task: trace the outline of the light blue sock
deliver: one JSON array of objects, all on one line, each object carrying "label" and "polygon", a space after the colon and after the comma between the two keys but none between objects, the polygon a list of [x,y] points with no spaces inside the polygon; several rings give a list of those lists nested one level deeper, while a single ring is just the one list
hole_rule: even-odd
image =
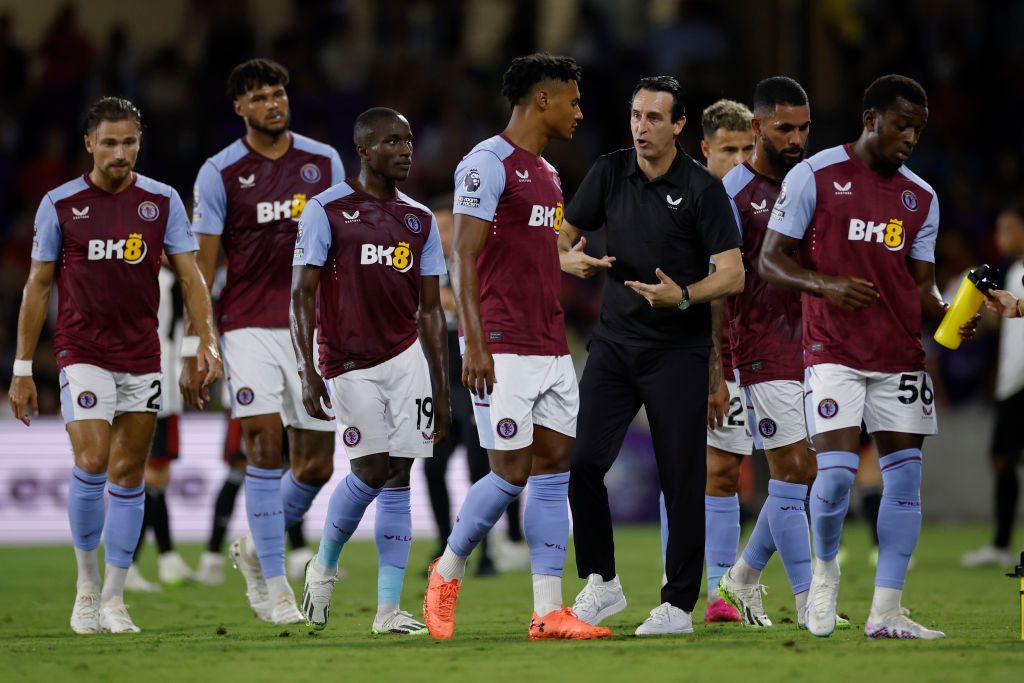
[{"label": "light blue sock", "polygon": [[669,532],[668,515],[664,493],[662,491],[659,496],[660,530],[661,550],[661,554],[663,573],[665,572],[667,557],[667,549]]},{"label": "light blue sock", "polygon": [[107,489],[110,496],[110,507],[103,533],[105,550],[105,562],[110,565],[124,569],[130,567],[141,532],[144,514],[145,488],[144,483],[132,488],[124,487],[108,482]]},{"label": "light blue sock", "polygon": [[410,487],[384,488],[377,497],[375,528],[375,538],[378,555],[378,605],[398,608],[412,539],[412,527],[410,497]]},{"label": "light blue sock", "polygon": [[834,560],[839,549],[843,524],[849,505],[849,492],[854,482],[859,463],[859,456],[853,452],[837,451],[828,451],[817,454],[818,473],[811,490],[811,524],[815,554],[818,559],[826,561]]},{"label": "light blue sock", "polygon": [[367,507],[381,493],[382,489],[369,487],[354,474],[350,472],[338,485],[331,496],[323,535],[318,552],[318,562],[330,570],[336,569],[343,548],[357,528]]},{"label": "light blue sock", "polygon": [[456,518],[452,531],[448,539],[448,545],[457,556],[464,558],[469,556],[472,551],[493,527],[512,500],[519,496],[524,487],[516,486],[506,481],[492,471],[471,487]]},{"label": "light blue sock", "polygon": [[808,487],[804,484],[789,483],[778,480],[770,479],[768,488],[769,494],[764,507],[768,510],[768,519],[773,539],[790,583],[794,596],[809,589],[811,577],[811,554],[807,519],[805,515],[805,501]]},{"label": "light blue sock", "polygon": [[524,533],[531,553],[531,573],[535,575],[562,576],[565,562],[569,528],[568,497],[569,472],[554,474],[529,476],[524,516]]},{"label": "light blue sock", "polygon": [[921,525],[921,507],[920,488],[922,472],[922,458],[920,449],[904,449],[879,458],[879,463],[883,479],[883,492],[877,525],[879,540],[878,562],[874,586],[895,589],[903,589],[909,561],[917,543]]},{"label": "light blue sock", "polygon": [[707,583],[709,593],[717,588],[721,576],[735,563],[740,534],[740,509],[738,494],[733,496],[723,497],[705,495],[705,548]]},{"label": "light blue sock", "polygon": [[285,528],[289,529],[299,523],[310,508],[314,499],[322,487],[309,485],[296,480],[291,469],[281,477],[281,491],[282,501],[285,518]]},{"label": "light blue sock", "polygon": [[252,535],[263,574],[266,579],[284,575],[284,540],[285,536],[284,517],[281,495],[281,481],[282,471],[278,469],[263,469],[250,465],[246,468],[245,491],[245,501],[250,531]]},{"label": "light blue sock", "polygon": [[105,512],[103,491],[107,481],[107,473],[91,474],[75,466],[72,471],[68,492],[68,513],[71,532],[74,547],[83,550],[92,550],[98,547],[104,526]]},{"label": "light blue sock", "polygon": [[753,530],[742,553],[743,560],[753,568],[759,571],[763,569],[776,550],[775,542],[772,537],[769,516],[767,510],[767,499],[760,511]]}]

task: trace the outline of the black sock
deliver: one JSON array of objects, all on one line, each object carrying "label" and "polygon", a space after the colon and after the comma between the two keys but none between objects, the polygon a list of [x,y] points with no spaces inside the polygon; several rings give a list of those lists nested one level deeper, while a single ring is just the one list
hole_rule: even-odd
[{"label": "black sock", "polygon": [[507,536],[510,541],[515,542],[519,542],[523,540],[523,535],[520,514],[521,503],[519,498],[514,498],[506,509],[507,531]]},{"label": "black sock", "polygon": [[224,537],[232,515],[238,493],[244,480],[244,473],[238,479],[233,470],[222,486],[215,503],[213,525],[208,546],[209,551],[218,554],[222,553]]},{"label": "black sock", "polygon": [[301,521],[287,530],[287,534],[292,550],[305,547],[306,545],[306,539],[304,533],[303,525]]},{"label": "black sock", "polygon": [[1015,464],[1009,461],[996,472],[995,502],[996,524],[996,532],[994,542],[995,547],[1002,549],[1008,549],[1012,538],[1013,525],[1019,493],[1019,484]]},{"label": "black sock", "polygon": [[146,515],[150,517],[149,525],[153,530],[159,554],[167,553],[173,549],[169,524],[169,517],[164,488],[155,488],[146,486]]},{"label": "black sock", "polygon": [[869,526],[871,530],[874,544],[877,547],[879,543],[877,525],[881,501],[882,497],[882,493],[880,489],[873,487],[864,491],[862,497],[862,507],[865,521]]}]

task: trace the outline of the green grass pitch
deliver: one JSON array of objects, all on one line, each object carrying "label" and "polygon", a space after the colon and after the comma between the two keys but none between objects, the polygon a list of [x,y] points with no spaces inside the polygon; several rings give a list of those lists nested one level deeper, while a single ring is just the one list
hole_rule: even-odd
[{"label": "green grass pitch", "polygon": [[[638,640],[631,632],[657,603],[660,580],[658,529],[621,527],[617,532],[618,567],[630,606],[607,622],[616,635],[610,642],[532,643],[525,639],[531,611],[530,577],[523,571],[492,578],[467,578],[458,608],[456,636],[449,642],[370,635],[369,631],[376,600],[376,557],[372,542],[351,543],[341,559],[350,576],[337,584],[328,629],[316,634],[305,627],[276,627],[258,622],[246,607],[242,578],[229,567],[226,586],[186,587],[154,595],[129,594],[128,601],[141,635],[75,636],[67,625],[74,589],[74,560],[68,547],[1,548],[0,558],[0,681],[115,681],[138,683],[161,681],[257,682],[484,681],[823,681],[967,681],[1024,681],[1024,642],[1019,641],[1018,585],[999,570],[961,570],[958,555],[986,537],[979,528],[925,526],[903,602],[922,623],[945,630],[948,638],[938,642],[868,641],[861,632],[870,602],[873,573],[867,562],[867,530],[851,524],[846,532],[840,610],[851,618],[855,629],[818,640],[797,629],[788,585],[777,558],[770,563],[763,579],[770,588],[764,604],[777,626],[759,631],[736,624],[703,625],[703,599],[696,609],[694,635]],[[413,547],[402,607],[418,615],[425,581],[423,571],[432,544],[420,542]],[[569,603],[583,583],[569,570],[564,596]],[[152,546],[146,548],[142,567],[149,578],[156,576]],[[180,550],[194,564],[200,548],[188,545]]]}]

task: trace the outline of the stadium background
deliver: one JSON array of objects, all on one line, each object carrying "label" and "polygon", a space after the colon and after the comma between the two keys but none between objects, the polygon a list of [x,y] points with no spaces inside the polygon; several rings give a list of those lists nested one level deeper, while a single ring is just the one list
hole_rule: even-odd
[{"label": "stadium background", "polygon": [[[474,143],[502,129],[509,111],[499,92],[500,75],[512,57],[539,49],[569,54],[583,64],[583,125],[572,144],[553,143],[546,155],[560,170],[568,197],[597,155],[630,144],[625,104],[635,80],[645,74],[677,75],[687,94],[688,124],[681,139],[688,152],[699,159],[700,110],[722,96],[747,102],[757,80],[786,73],[802,82],[812,98],[811,152],[854,139],[860,130],[860,97],[864,86],[881,73],[900,72],[920,80],[930,95],[930,121],[909,165],[937,188],[943,219],[937,247],[937,277],[944,291],[954,290],[964,269],[981,261],[1000,265],[991,237],[998,207],[1020,193],[1022,132],[1015,118],[1024,96],[1015,81],[1024,66],[1024,4],[1012,2],[841,0],[707,1],[537,0],[164,0],[144,6],[120,1],[0,0],[0,336],[0,543],[57,540],[67,537],[62,491],[70,458],[58,411],[57,379],[47,331],[34,358],[42,411],[50,416],[27,429],[12,420],[4,391],[9,383],[20,294],[28,268],[33,214],[43,192],[88,169],[78,125],[86,104],[103,93],[126,96],[140,104],[147,124],[137,170],[173,185],[188,202],[196,172],[203,160],[243,132],[223,92],[230,67],[253,55],[269,55],[289,67],[293,129],[337,146],[350,172],[357,168],[350,133],[355,116],[370,105],[392,106],[408,115],[417,138],[413,172],[404,190],[423,201],[450,192],[452,170]],[[991,489],[984,455],[987,450],[996,343],[992,333],[952,354],[928,347],[939,403],[942,435],[928,441],[924,487],[928,520],[978,520],[989,514]],[[181,538],[200,538],[209,522],[206,506],[224,474],[218,458],[220,420],[192,418],[183,425],[184,450],[172,492],[172,515]],[[616,515],[624,519],[654,519],[654,467],[641,418],[627,443],[625,456],[612,474]],[[564,279],[563,298],[577,361],[598,311],[599,282]],[[415,514],[417,534],[433,531],[421,486]],[[467,478],[460,460],[449,473],[456,506]]]}]

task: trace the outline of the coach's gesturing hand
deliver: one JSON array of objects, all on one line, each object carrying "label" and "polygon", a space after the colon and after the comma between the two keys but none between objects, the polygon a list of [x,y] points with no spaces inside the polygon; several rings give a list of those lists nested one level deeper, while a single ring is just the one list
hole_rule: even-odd
[{"label": "coach's gesturing hand", "polygon": [[560,267],[562,271],[580,278],[588,278],[610,268],[616,259],[612,256],[605,256],[599,259],[585,253],[586,237],[581,237],[577,243],[568,251],[560,253]]},{"label": "coach's gesturing hand", "polygon": [[664,273],[660,268],[655,268],[655,274],[659,280],[659,284],[648,284],[636,281],[627,281],[623,283],[645,298],[653,308],[675,307],[679,305],[683,298],[682,288]]}]

